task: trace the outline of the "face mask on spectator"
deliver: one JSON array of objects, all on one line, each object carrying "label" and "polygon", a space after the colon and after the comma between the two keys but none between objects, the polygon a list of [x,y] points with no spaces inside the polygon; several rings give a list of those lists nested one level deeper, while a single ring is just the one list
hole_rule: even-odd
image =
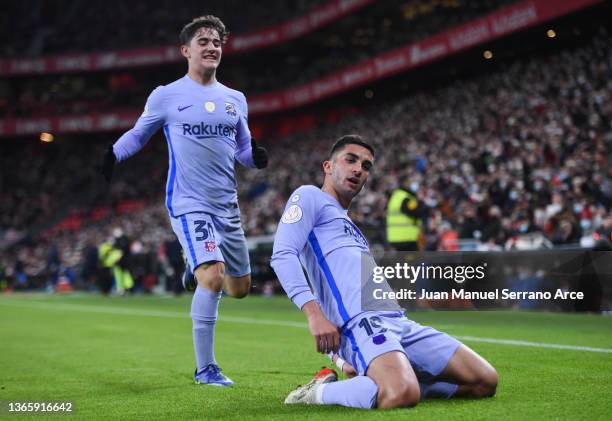
[{"label": "face mask on spectator", "polygon": [[538,192],[542,190],[542,186],[543,187],[541,182],[537,181],[538,182],[535,182],[533,186],[535,191],[539,191]]},{"label": "face mask on spectator", "polygon": [[587,229],[591,228],[591,221],[587,219],[581,219],[580,221],[580,225],[583,230],[587,230]]}]

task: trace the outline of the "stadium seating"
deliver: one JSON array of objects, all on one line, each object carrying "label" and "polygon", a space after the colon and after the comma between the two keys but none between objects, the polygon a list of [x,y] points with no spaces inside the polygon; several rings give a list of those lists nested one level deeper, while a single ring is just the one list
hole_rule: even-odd
[{"label": "stadium seating", "polygon": [[[467,2],[451,0],[413,3],[397,1],[384,2],[374,7],[365,7],[327,27],[289,43],[235,56],[229,55],[224,58],[220,81],[251,95],[273,91],[316,79],[377,54],[412,42],[474,18],[510,2],[509,0],[483,0]],[[48,75],[42,77],[0,81],[0,91],[5,100],[0,102],[0,115],[22,117],[57,115],[72,115],[128,108],[140,109],[152,89],[161,83],[169,82],[184,74],[184,62],[154,67],[147,66],[130,70],[112,69],[104,72]],[[109,37],[98,35],[105,42],[96,49],[114,48],[119,49],[147,46],[154,42],[176,45],[176,34],[162,33],[161,28],[179,28],[185,20],[162,24],[147,19],[142,25],[143,33],[131,40],[119,32]],[[65,43],[65,51],[87,51],[89,47]],[[230,20],[227,24],[235,34],[249,29],[243,26],[233,27]],[[93,28],[107,28],[97,20]],[[89,8],[84,18],[92,18]],[[102,19],[111,19],[107,14],[101,13]],[[49,37],[49,42],[60,42],[54,37]],[[60,46],[48,51],[62,51]],[[291,13],[287,12],[279,16],[290,17]],[[45,25],[38,32],[46,32]],[[297,8],[303,12],[306,8],[302,6]],[[126,7],[122,6],[117,9],[122,11]],[[70,7],[78,9],[78,4]],[[269,26],[275,21],[267,21]],[[22,39],[14,39],[18,44]]]},{"label": "stadium seating", "polygon": [[[384,245],[384,216],[388,192],[397,186],[400,176],[408,176],[418,188],[418,197],[431,209],[425,232],[427,249],[449,249],[448,239],[458,237],[491,249],[508,247],[521,235],[534,233],[556,246],[576,244],[596,230],[609,230],[612,225],[611,107],[612,37],[605,25],[563,47],[510,60],[492,70],[421,88],[401,87],[395,93],[349,109],[347,116],[327,125],[320,119],[333,104],[304,110],[309,128],[278,138],[265,138],[270,154],[270,170],[256,172],[239,170],[239,190],[243,220],[248,237],[272,235],[288,196],[300,184],[321,183],[320,163],[326,156],[330,141],[345,133],[359,133],[370,139],[377,148],[376,164],[366,191],[357,198],[350,215],[366,232],[372,243]],[[140,154],[121,166],[109,193],[96,170],[97,158],[117,134],[113,133],[67,137],[53,144],[10,142],[2,146],[3,165],[0,171],[0,244],[17,244],[3,251],[0,265],[12,280],[20,269],[32,277],[44,276],[47,250],[54,243],[65,267],[80,267],[86,249],[108,237],[114,227],[121,227],[134,242],[137,253],[156,255],[159,245],[172,237],[162,203],[167,156],[165,143],[158,134]],[[115,83],[117,96],[139,79],[126,72],[103,75],[109,84]],[[108,99],[108,89],[97,93],[91,89],[91,98],[108,101],[108,107],[129,103],[134,97]],[[65,79],[68,84],[90,76],[83,74]],[[38,84],[44,92],[49,86],[30,78],[25,84]],[[149,71],[157,77],[164,67]]]}]

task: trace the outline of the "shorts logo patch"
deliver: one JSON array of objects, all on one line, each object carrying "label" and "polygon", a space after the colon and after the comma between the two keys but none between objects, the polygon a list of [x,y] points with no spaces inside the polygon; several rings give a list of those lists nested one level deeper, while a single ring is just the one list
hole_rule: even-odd
[{"label": "shorts logo patch", "polygon": [[296,223],[297,222],[302,218],[303,213],[301,208],[297,205],[292,205],[285,211],[281,219],[281,222],[288,224]]},{"label": "shorts logo patch", "polygon": [[383,334],[381,334],[374,336],[372,339],[374,344],[376,345],[380,345],[386,342],[387,337]]},{"label": "shorts logo patch", "polygon": [[204,243],[206,251],[209,252],[214,252],[216,248],[216,246],[215,242],[214,242],[209,241]]}]

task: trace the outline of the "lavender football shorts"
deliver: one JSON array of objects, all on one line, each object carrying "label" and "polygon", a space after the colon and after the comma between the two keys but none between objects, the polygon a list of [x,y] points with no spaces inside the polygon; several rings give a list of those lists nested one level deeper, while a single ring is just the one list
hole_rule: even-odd
[{"label": "lavender football shorts", "polygon": [[395,351],[403,352],[407,356],[420,382],[427,382],[440,375],[461,343],[452,337],[433,328],[421,325],[408,319],[401,313],[364,312],[351,320],[342,330],[340,350],[339,355],[354,366],[360,375],[365,375],[370,364],[375,358],[388,352]]},{"label": "lavender football shorts", "polygon": [[175,217],[170,217],[171,224],[174,232],[178,238],[192,271],[200,265],[209,262],[216,261],[225,262],[225,272],[231,276],[237,277],[246,275],[250,273],[250,264],[247,244],[239,216],[228,218],[220,217],[202,212],[194,212]]}]

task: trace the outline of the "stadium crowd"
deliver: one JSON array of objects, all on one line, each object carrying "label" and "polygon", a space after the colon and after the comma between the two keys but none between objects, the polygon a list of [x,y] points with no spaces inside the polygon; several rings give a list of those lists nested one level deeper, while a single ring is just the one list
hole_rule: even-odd
[{"label": "stadium crowd", "polygon": [[[274,91],[310,81],[394,48],[408,44],[492,11],[512,1],[508,0],[480,0],[476,1],[444,0],[428,0],[413,2],[395,1],[383,2],[374,7],[366,7],[313,33],[289,43],[251,53],[225,57],[221,81],[229,86],[245,92],[247,96]],[[184,73],[184,63],[151,68],[147,67],[128,70],[122,69],[106,72],[52,75],[14,80],[0,80],[0,114],[14,117],[61,115],[74,115],[115,110],[119,108],[140,108],[153,87],[162,82],[174,80]],[[152,35],[127,41],[120,31],[103,40],[109,44],[95,45],[98,51],[107,45],[118,49],[145,45],[155,39],[170,45],[177,43],[178,22],[150,25],[157,20],[147,19],[148,25],[144,25],[144,34],[155,30],[166,35],[160,38]],[[235,30],[231,20],[225,24],[235,33],[243,32],[240,24]],[[60,42],[63,38],[50,37],[49,41]],[[67,44],[66,48],[84,48],[78,45]],[[296,8],[303,12],[307,9],[303,5]],[[79,9],[77,2],[71,8]],[[39,31],[46,32],[44,24]],[[279,2],[286,5],[294,2]],[[123,4],[119,10],[127,8]],[[263,20],[269,24],[274,21]]]},{"label": "stadium crowd", "polygon": [[243,195],[264,191],[258,198],[242,204],[248,229],[253,234],[272,233],[285,199],[294,187],[318,179],[320,174],[319,162],[325,157],[329,141],[340,133],[356,132],[372,139],[378,150],[375,169],[368,187],[354,207],[356,221],[366,225],[382,228],[387,193],[396,186],[401,175],[409,177],[420,198],[431,210],[429,229],[454,227],[462,238],[477,238],[502,245],[513,235],[537,231],[545,233],[555,244],[577,243],[582,232],[598,227],[609,214],[612,204],[612,169],[609,162],[612,151],[612,134],[610,124],[612,116],[612,53],[610,36],[604,29],[590,45],[572,51],[512,64],[507,70],[469,80],[452,83],[440,89],[423,91],[388,106],[364,111],[359,118],[350,118],[338,124],[285,139],[273,149],[271,166],[275,173],[264,172],[240,181]]},{"label": "stadium crowd", "polygon": [[[561,52],[517,61],[494,72],[411,93],[406,97],[380,102],[339,123],[292,135],[269,144],[270,164],[268,171],[240,172],[239,189],[243,219],[247,236],[273,234],[287,197],[299,185],[321,183],[320,162],[326,157],[330,140],[344,133],[359,133],[372,141],[377,149],[375,166],[366,190],[353,205],[351,215],[373,243],[384,244],[384,218],[387,195],[405,176],[429,213],[424,229],[426,249],[449,249],[442,240],[451,231],[458,238],[475,239],[490,250],[508,246],[519,235],[537,233],[554,245],[578,244],[583,234],[612,229],[612,37],[603,27],[588,44]],[[153,204],[136,213],[83,225],[75,232],[56,232],[4,252],[0,266],[14,278],[19,268],[25,275],[45,271],[40,259],[54,242],[66,268],[82,262],[87,245],[95,244],[117,226],[133,238],[135,249],[155,253],[160,243],[171,238],[161,199],[166,161],[163,142],[154,140],[140,156],[120,166],[118,181],[110,188],[113,202],[135,197]],[[76,192],[63,190],[72,183],[89,183],[91,190],[86,201],[108,199],[102,182],[97,180],[93,163],[85,168],[82,162],[91,162],[92,150],[85,141],[80,147],[61,152],[70,163],[64,171],[49,170],[48,190],[38,186],[46,166],[57,161],[58,156],[29,156],[26,148],[17,148],[9,161],[9,168],[2,168],[2,183],[17,182],[18,190],[2,188],[2,230],[12,229],[23,230],[42,216],[25,219],[27,203],[57,203],[56,197]]]},{"label": "stadium crowd", "polygon": [[[6,41],[0,45],[0,57],[18,57],[79,52],[103,51],[172,44],[176,43],[178,31],[197,14],[214,14],[221,17],[233,33],[244,33],[254,31],[270,25],[274,25],[302,15],[316,7],[326,4],[328,0],[267,0],[265,7],[258,3],[238,0],[210,0],[203,5],[200,1],[188,0],[177,3],[170,0],[138,0],[127,3],[119,0],[92,1],[85,3],[66,0],[53,0],[29,3],[15,0],[4,1],[0,29],[0,38]],[[82,28],[87,28],[85,35]]]},{"label": "stadium crowd", "polygon": [[264,65],[257,66],[257,72],[244,72],[238,67],[233,67],[224,72],[224,77],[239,89],[251,94],[274,91],[284,87],[302,84],[371,58],[377,55],[420,40],[493,11],[506,4],[515,2],[510,0],[480,0],[472,1],[450,0],[428,0],[412,2],[398,1],[377,2],[376,7],[367,7],[336,22],[329,27],[289,44],[280,47],[273,54],[272,60],[264,61]]}]

